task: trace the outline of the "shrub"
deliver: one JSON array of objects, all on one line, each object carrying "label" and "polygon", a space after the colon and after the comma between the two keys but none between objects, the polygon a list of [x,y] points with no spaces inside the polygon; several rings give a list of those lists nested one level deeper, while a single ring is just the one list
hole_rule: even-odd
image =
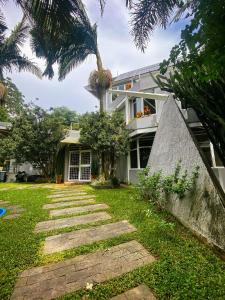
[{"label": "shrub", "polygon": [[[139,180],[137,187],[138,192],[139,196],[143,199],[149,200],[157,204],[162,205],[166,198],[171,194],[177,194],[180,199],[184,197],[186,191],[194,190],[198,176],[199,167],[197,166],[189,177],[187,170],[184,171],[183,174],[180,174],[181,170],[181,162],[179,161],[177,165],[173,174],[167,176],[163,176],[162,171],[160,171],[150,174],[150,168],[148,167],[139,172],[138,176]],[[165,197],[162,197],[164,193]]]},{"label": "shrub", "polygon": [[36,179],[35,182],[36,183],[49,183],[50,179],[48,178],[42,177],[40,177]]},{"label": "shrub", "polygon": [[161,180],[161,175],[162,177],[161,171],[155,173],[149,176],[150,170],[149,166],[138,173],[138,176],[139,180],[137,188],[138,188],[139,195],[143,198],[154,202],[158,202],[160,198]]},{"label": "shrub", "polygon": [[120,186],[120,182],[118,178],[114,176],[114,177],[111,178],[111,185],[114,187],[119,187]]}]

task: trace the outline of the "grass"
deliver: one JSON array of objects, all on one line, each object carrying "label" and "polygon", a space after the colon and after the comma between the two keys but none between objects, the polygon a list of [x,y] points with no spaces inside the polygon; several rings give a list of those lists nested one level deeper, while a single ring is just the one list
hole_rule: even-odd
[{"label": "grass", "polygon": [[[133,239],[137,240],[157,258],[156,262],[148,266],[143,267],[120,277],[94,287],[92,291],[80,291],[63,297],[64,300],[81,299],[86,295],[85,299],[108,299],[142,283],[147,284],[153,291],[158,299],[225,299],[225,263],[218,258],[210,248],[200,242],[185,228],[177,222],[167,213],[157,211],[147,202],[139,200],[135,197],[134,188],[109,190],[94,190],[89,187],[84,187],[88,192],[96,195],[96,201],[108,204],[110,207],[108,211],[112,217],[111,221],[128,220],[137,227],[137,232],[100,242],[55,254],[46,256],[42,256],[41,249],[45,237],[54,233],[67,232],[75,229],[88,227],[88,225],[70,228],[52,232],[38,234],[34,234],[33,230],[37,222],[48,219],[48,212],[42,209],[43,204],[50,202],[46,197],[50,190],[46,189],[16,190],[17,184],[11,184],[12,190],[0,192],[0,199],[9,201],[14,204],[19,204],[26,209],[21,218],[0,222],[0,299],[9,299],[17,276],[20,271],[32,267],[86,253],[93,252],[99,249],[104,249]],[[109,223],[109,221],[95,223],[93,226]],[[4,183],[0,188],[9,186]]]}]

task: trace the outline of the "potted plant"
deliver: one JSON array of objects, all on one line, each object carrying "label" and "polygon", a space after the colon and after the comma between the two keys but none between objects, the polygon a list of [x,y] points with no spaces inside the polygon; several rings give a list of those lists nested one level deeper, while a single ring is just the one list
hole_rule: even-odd
[{"label": "potted plant", "polygon": [[151,113],[151,111],[149,107],[148,106],[144,106],[144,115],[150,115]]},{"label": "potted plant", "polygon": [[56,184],[61,184],[62,180],[62,175],[56,175],[55,179],[56,177]]}]

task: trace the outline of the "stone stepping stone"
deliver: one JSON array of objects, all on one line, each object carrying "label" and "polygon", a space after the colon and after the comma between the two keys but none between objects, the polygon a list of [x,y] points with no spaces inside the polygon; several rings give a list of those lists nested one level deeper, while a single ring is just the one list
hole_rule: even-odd
[{"label": "stone stepping stone", "polygon": [[69,189],[67,190],[60,190],[56,191],[58,190],[52,191],[54,194],[71,193],[82,193],[87,191],[83,190],[80,190],[82,189],[76,190]]},{"label": "stone stepping stone", "polygon": [[70,197],[82,195],[87,195],[87,194],[86,192],[82,192],[76,193],[72,192],[70,193],[65,193],[57,194],[53,194],[46,197],[49,198],[55,198]]},{"label": "stone stepping stone", "polygon": [[21,299],[26,300],[42,299],[45,300],[54,299],[69,293],[85,288],[88,283],[98,284],[131,271],[137,268],[151,263],[155,261],[155,259],[141,244],[136,241],[132,241],[109,248],[105,250],[101,250],[84,255],[79,256],[60,262],[49,264],[45,266],[37,267],[24,271],[20,274],[17,280],[14,291],[10,300],[17,300]]},{"label": "stone stepping stone", "polygon": [[54,217],[66,215],[76,214],[88,212],[99,210],[107,209],[109,208],[108,205],[104,204],[92,204],[94,205],[90,205],[77,207],[66,208],[57,210],[51,210],[50,213],[50,217]]},{"label": "stone stepping stone", "polygon": [[83,200],[80,200],[64,202],[57,202],[49,204],[45,204],[43,207],[43,209],[52,209],[64,207],[70,206],[83,205],[94,203],[95,203],[95,200],[93,199],[87,199]]},{"label": "stone stepping stone", "polygon": [[142,284],[135,288],[129,290],[124,293],[119,295],[112,298],[110,299],[113,300],[156,300],[155,296],[154,295],[151,291],[146,285]]},{"label": "stone stepping stone", "polygon": [[37,232],[44,232],[64,228],[87,224],[111,219],[111,217],[108,213],[104,212],[96,212],[98,213],[94,213],[80,216],[65,218],[61,219],[51,220],[40,222],[37,224],[34,231]]},{"label": "stone stepping stone", "polygon": [[82,195],[80,196],[74,196],[66,197],[51,199],[52,202],[57,202],[61,201],[59,202],[63,201],[62,202],[75,200],[90,199],[97,197],[94,195]]},{"label": "stone stepping stone", "polygon": [[80,246],[94,243],[94,242],[108,239],[119,236],[123,234],[130,233],[136,231],[136,228],[127,221],[120,221],[119,222],[102,225],[85,229],[78,230],[53,236],[47,237],[45,240],[43,251],[44,254],[50,254],[78,247]]},{"label": "stone stepping stone", "polygon": [[17,218],[21,216],[21,214],[17,213],[12,213],[14,214],[10,214],[4,217],[3,219],[6,220],[13,219]]},{"label": "stone stepping stone", "polygon": [[7,206],[11,204],[7,201],[4,201],[0,200],[0,205],[3,206],[1,205]]}]

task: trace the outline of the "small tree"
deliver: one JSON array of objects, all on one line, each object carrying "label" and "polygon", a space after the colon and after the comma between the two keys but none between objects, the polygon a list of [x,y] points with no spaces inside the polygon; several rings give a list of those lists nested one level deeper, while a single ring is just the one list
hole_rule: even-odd
[{"label": "small tree", "polygon": [[38,106],[31,106],[26,109],[19,114],[21,115],[13,119],[11,133],[5,138],[0,141],[0,158],[3,159],[15,158],[17,163],[29,162],[36,168],[40,169],[44,177],[51,177],[55,175],[56,162],[59,145],[60,140],[64,137],[64,128],[59,120]]},{"label": "small tree", "polygon": [[115,112],[112,115],[105,113],[92,112],[94,113],[87,113],[82,117],[80,122],[81,128],[81,134],[80,141],[81,143],[89,145],[94,152],[95,150],[100,162],[103,157],[102,169],[100,173],[107,179],[115,175],[116,163],[116,158],[127,153],[129,148],[129,131],[126,127],[122,114]]}]

